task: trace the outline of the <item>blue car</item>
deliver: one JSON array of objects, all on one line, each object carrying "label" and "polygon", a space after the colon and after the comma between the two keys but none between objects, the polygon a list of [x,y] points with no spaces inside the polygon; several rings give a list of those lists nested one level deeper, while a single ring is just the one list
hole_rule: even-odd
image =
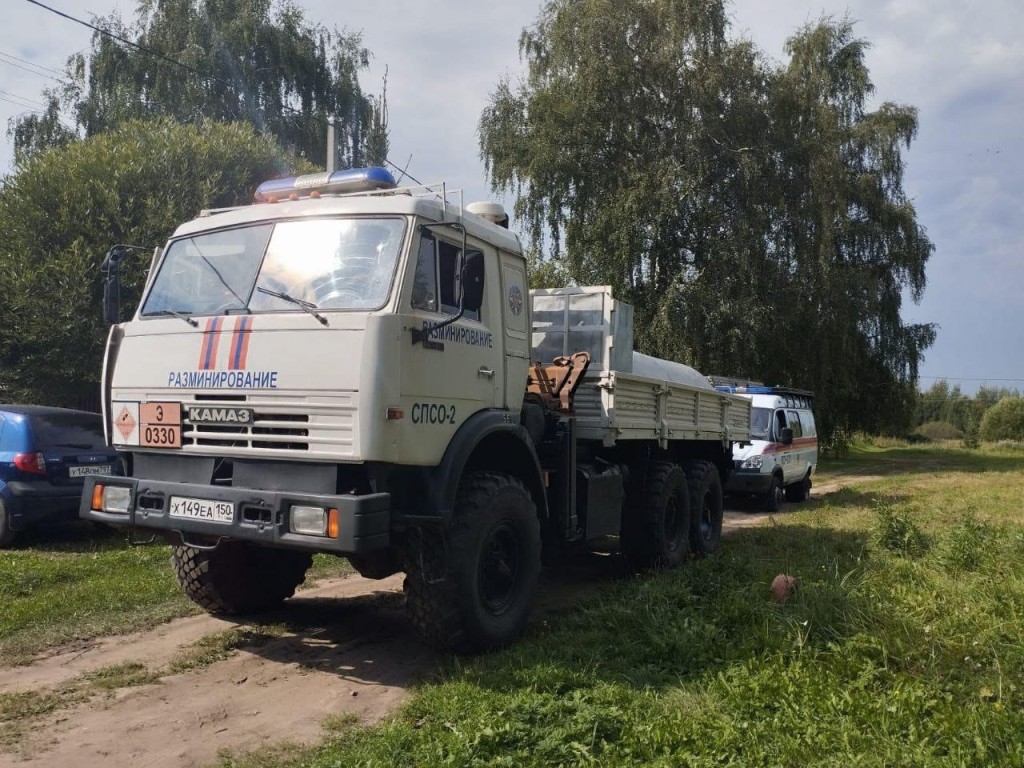
[{"label": "blue car", "polygon": [[19,531],[41,523],[76,518],[85,477],[97,474],[123,474],[121,460],[115,451],[106,445],[100,414],[90,412],[38,406],[0,404],[0,548],[9,546]]}]

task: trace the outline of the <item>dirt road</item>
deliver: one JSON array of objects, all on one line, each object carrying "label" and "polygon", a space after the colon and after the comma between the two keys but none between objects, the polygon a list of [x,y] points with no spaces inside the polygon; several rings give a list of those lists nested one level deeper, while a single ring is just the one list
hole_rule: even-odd
[{"label": "dirt road", "polygon": [[[85,650],[57,651],[27,666],[0,668],[0,693],[61,690],[90,674],[119,665],[139,664],[156,674],[156,682],[98,693],[89,700],[36,719],[8,753],[0,751],[0,766],[73,766],[77,768],[175,768],[214,762],[220,750],[247,750],[284,741],[309,744],[321,738],[323,720],[345,714],[367,724],[381,719],[404,701],[411,686],[436,667],[437,657],[414,639],[404,616],[400,574],[381,581],[371,581],[356,576],[323,583],[299,593],[279,614],[266,620],[288,626],[260,644],[243,647],[224,659],[188,672],[167,673],[183,650],[208,637],[238,627],[231,622],[204,615],[177,620],[142,633],[103,639]],[[622,574],[619,558],[593,554],[544,577],[536,617],[573,605],[580,597]],[[769,514],[731,511],[726,513],[726,532],[764,523]],[[833,486],[814,489],[818,496],[833,490]]]}]

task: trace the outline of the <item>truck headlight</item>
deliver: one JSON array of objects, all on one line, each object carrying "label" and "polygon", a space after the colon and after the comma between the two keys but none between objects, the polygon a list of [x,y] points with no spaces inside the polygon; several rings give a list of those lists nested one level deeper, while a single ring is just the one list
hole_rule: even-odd
[{"label": "truck headlight", "polygon": [[759,454],[750,457],[745,460],[744,461],[741,466],[742,469],[761,469],[763,464],[763,456]]},{"label": "truck headlight", "polygon": [[290,530],[295,533],[336,538],[338,534],[338,509],[301,505],[291,505],[290,510]]},{"label": "truck headlight", "polygon": [[96,485],[93,490],[92,508],[98,511],[121,514],[129,514],[131,499],[131,488],[122,486],[114,486]]}]

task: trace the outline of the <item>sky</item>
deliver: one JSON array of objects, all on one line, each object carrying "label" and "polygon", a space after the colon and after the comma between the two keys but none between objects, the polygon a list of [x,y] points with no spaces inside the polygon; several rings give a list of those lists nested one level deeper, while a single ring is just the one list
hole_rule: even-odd
[{"label": "sky", "polygon": [[[796,29],[825,15],[851,17],[857,34],[871,43],[866,60],[876,88],[876,105],[889,100],[919,109],[919,134],[906,155],[905,189],[936,248],[927,268],[927,286],[920,305],[905,300],[903,315],[907,322],[936,323],[938,341],[926,352],[920,375],[923,389],[942,377],[970,392],[983,385],[1024,389],[1024,146],[1018,139],[1024,114],[1024,5],[1017,0],[863,0],[856,2],[829,0],[733,0],[729,7],[733,35],[751,38],[770,59],[785,62],[784,42]],[[297,0],[312,21],[360,32],[374,59],[361,81],[366,92],[377,93],[387,67],[392,159],[423,183],[443,181],[464,191],[466,201],[497,198],[488,189],[478,149],[477,120],[500,77],[522,73],[517,43],[522,29],[536,21],[540,0],[504,0],[500,3],[463,0],[359,0]],[[40,108],[42,89],[52,85],[68,56],[89,46],[91,31],[23,0],[2,0],[5,22],[0,28],[0,126],[25,111]],[[132,0],[42,0],[54,8],[83,19],[109,15],[115,9],[130,18],[137,4]],[[0,174],[11,171],[12,149],[5,135],[0,142]]]}]

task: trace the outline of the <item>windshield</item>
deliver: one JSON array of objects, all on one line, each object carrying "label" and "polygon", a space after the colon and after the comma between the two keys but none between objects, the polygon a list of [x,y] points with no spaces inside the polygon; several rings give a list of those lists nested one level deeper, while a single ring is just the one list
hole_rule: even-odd
[{"label": "windshield", "polygon": [[[335,219],[301,220],[241,227],[172,241],[141,312],[143,316],[178,312],[188,315],[223,314],[230,311],[302,311],[295,299],[319,309],[368,310],[380,308],[386,301],[406,226],[402,219]],[[292,301],[255,289],[259,288],[290,297]]]},{"label": "windshield", "polygon": [[767,440],[768,438],[771,416],[772,412],[771,409],[755,407],[751,409],[751,425],[750,429],[752,439]]}]

